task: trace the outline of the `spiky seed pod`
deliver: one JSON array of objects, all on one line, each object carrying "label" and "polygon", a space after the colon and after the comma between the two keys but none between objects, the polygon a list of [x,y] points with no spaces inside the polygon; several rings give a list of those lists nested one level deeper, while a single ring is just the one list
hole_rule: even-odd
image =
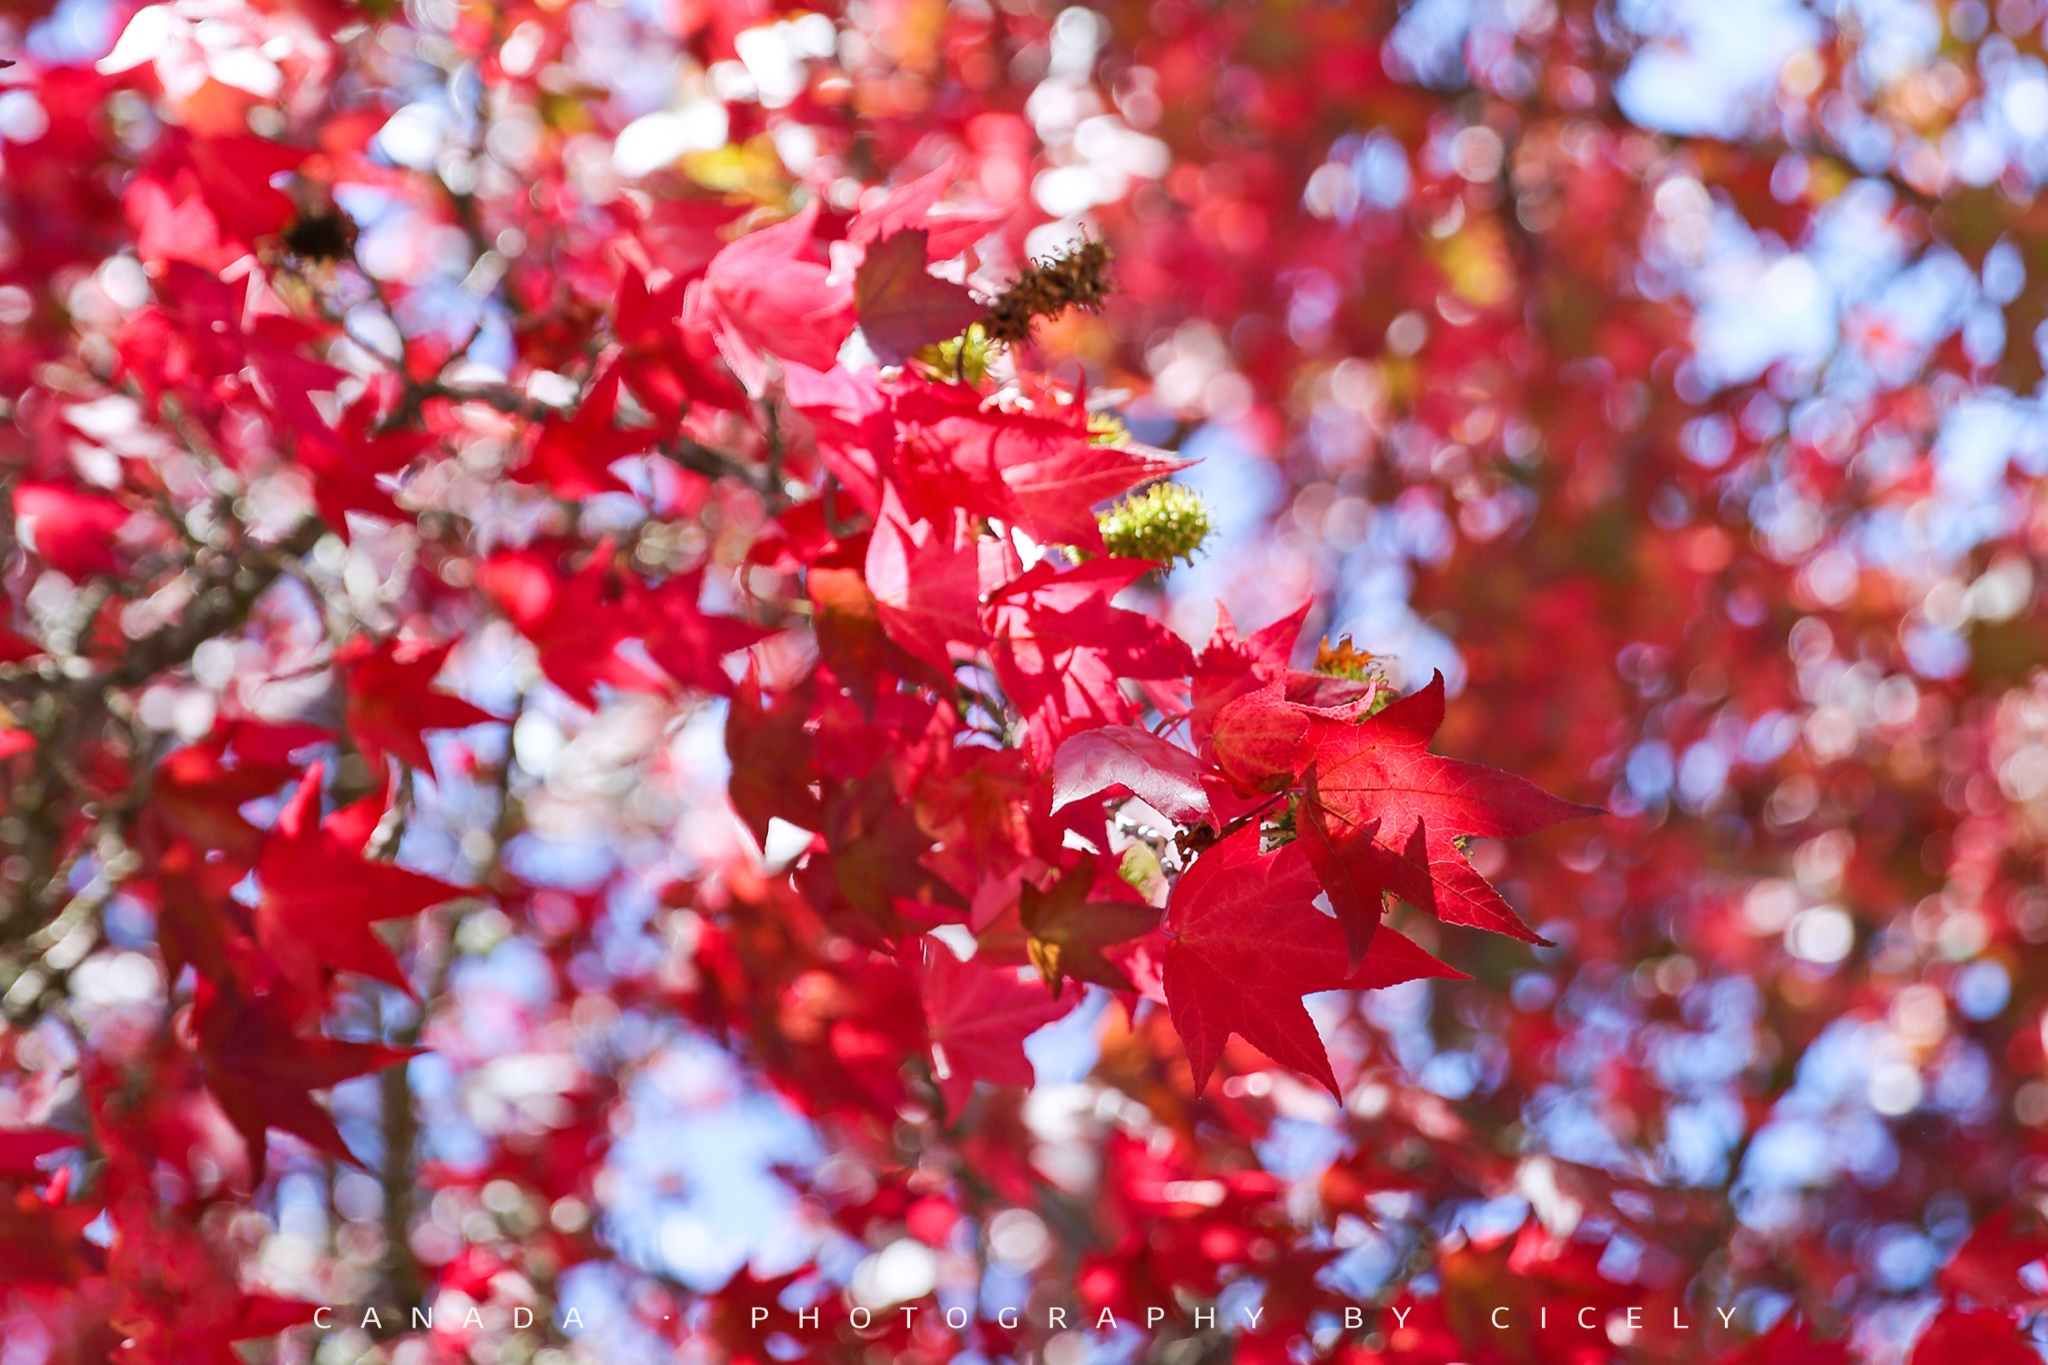
[{"label": "spiky seed pod", "polygon": [[1097,517],[1104,543],[1112,556],[1170,564],[1193,558],[1213,530],[1209,512],[1200,495],[1183,485],[1162,481],[1132,495]]},{"label": "spiky seed pod", "polygon": [[344,260],[353,253],[357,235],[356,224],[337,207],[326,206],[307,210],[299,215],[283,232],[282,241],[287,251],[300,261],[310,264]]},{"label": "spiky seed pod", "polygon": [[1073,306],[1092,312],[1098,310],[1110,289],[1107,268],[1113,256],[1105,242],[1083,241],[1052,258],[1027,264],[1010,287],[993,304],[984,325],[990,340],[1013,344],[1029,339],[1034,318],[1056,316]]},{"label": "spiky seed pod", "polygon": [[1368,681],[1383,674],[1377,655],[1356,647],[1347,634],[1334,643],[1327,639],[1319,643],[1313,669],[1318,674],[1354,681]]},{"label": "spiky seed pod", "polygon": [[1090,413],[1087,424],[1088,440],[1091,445],[1108,446],[1122,445],[1130,441],[1130,432],[1121,419],[1113,413],[1105,412]]}]

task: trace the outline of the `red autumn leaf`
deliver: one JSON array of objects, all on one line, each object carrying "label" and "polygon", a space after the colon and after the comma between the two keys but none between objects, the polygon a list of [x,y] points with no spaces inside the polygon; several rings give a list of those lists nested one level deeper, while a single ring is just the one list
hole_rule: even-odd
[{"label": "red autumn leaf", "polygon": [[1076,438],[1071,426],[1028,414],[987,410],[983,396],[970,386],[917,382],[899,385],[889,402],[894,423],[880,468],[913,518],[937,522],[958,512],[995,520],[1016,520],[1020,511],[1014,494],[1002,476],[1006,456],[1014,445],[1024,456],[1049,445],[1057,448]]},{"label": "red autumn leaf", "polygon": [[380,772],[386,754],[431,774],[435,770],[422,732],[432,729],[457,729],[491,721],[496,717],[463,699],[432,687],[455,642],[432,645],[418,640],[373,642],[366,637],[355,637],[335,655],[346,682],[348,698],[346,724],[352,739]]},{"label": "red autumn leaf", "polygon": [[694,403],[729,411],[744,406],[745,397],[716,362],[715,347],[703,332],[683,329],[680,317],[688,295],[689,281],[678,278],[655,290],[639,270],[629,266],[622,274],[614,309],[613,332],[623,348],[616,364],[623,381],[662,425],[674,426]]},{"label": "red autumn leaf", "polygon": [[262,396],[277,418],[279,427],[292,434],[295,450],[323,449],[331,459],[345,460],[349,457],[342,441],[310,396],[315,392],[333,392],[349,378],[345,371],[307,356],[298,348],[313,337],[293,320],[270,316],[254,319],[241,340]]},{"label": "red autumn leaf", "polygon": [[1016,499],[1018,524],[1041,541],[1066,544],[1097,554],[1104,549],[1094,508],[1135,488],[1186,467],[1187,462],[1142,449],[1094,443],[1071,427],[1065,441],[1049,441],[1029,453],[1013,447],[1004,451],[1003,477]]},{"label": "red autumn leaf", "polygon": [[202,978],[195,993],[190,1032],[206,1084],[246,1145],[259,1179],[267,1161],[266,1130],[279,1129],[342,1161],[357,1164],[325,1108],[310,1093],[406,1060],[410,1051],[301,1033],[287,1011],[271,996],[249,997]]},{"label": "red autumn leaf", "polygon": [[73,579],[121,572],[123,566],[113,552],[113,540],[129,521],[130,511],[109,497],[47,483],[22,483],[13,493],[17,534],[25,546],[58,571]]},{"label": "red autumn leaf", "polygon": [[292,751],[329,738],[327,731],[308,726],[271,726],[249,721],[229,721],[218,724],[213,733],[200,741],[174,749],[159,762],[152,779],[153,799],[147,811],[146,829],[160,837],[182,834],[205,846],[254,855],[260,837],[239,810],[251,801],[273,794],[301,772],[291,759]]},{"label": "red autumn leaf", "polygon": [[569,499],[587,498],[602,492],[627,488],[609,467],[619,460],[646,450],[656,434],[646,428],[624,429],[614,426],[621,381],[621,367],[611,360],[592,378],[573,417],[551,418],[543,423],[530,460],[514,472],[514,478],[545,483],[557,496]]},{"label": "red autumn leaf", "polygon": [[82,1234],[101,1214],[92,1204],[46,1203],[33,1189],[16,1189],[0,1199],[0,1281],[18,1293],[39,1287],[66,1288],[77,1286],[95,1267],[100,1257]]},{"label": "red autumn leaf", "polygon": [[1937,1275],[1936,1284],[1948,1293],[1965,1295],[1985,1303],[2000,1303],[2020,1292],[2020,1272],[2027,1266],[2048,1256],[2048,1231],[2037,1216],[2024,1216],[2010,1206],[1996,1210],[1980,1224]]},{"label": "red autumn leaf", "polygon": [[1059,992],[1066,976],[1130,993],[1137,989],[1126,971],[1105,955],[1105,951],[1157,930],[1161,912],[1120,879],[1114,861],[1088,857],[1058,877],[1043,891],[1026,882],[1020,892],[1019,920],[1028,937],[1026,951],[1048,985]]},{"label": "red autumn leaf", "polygon": [[649,656],[679,684],[713,694],[730,694],[734,683],[723,662],[730,656],[759,642],[768,632],[744,620],[702,611],[704,571],[700,569],[672,576],[654,588],[639,594],[640,635]]},{"label": "red autumn leaf", "polygon": [[123,331],[123,356],[152,396],[200,375],[211,381],[237,376],[249,360],[243,321],[247,291],[237,294],[217,274],[184,261],[171,261],[163,266],[156,287],[160,308],[146,310]]},{"label": "red autumn leaf", "polygon": [[779,818],[803,829],[817,829],[822,822],[821,802],[806,780],[814,762],[814,739],[806,725],[812,699],[808,689],[764,696],[757,675],[749,674],[736,691],[727,714],[725,748],[733,766],[727,797],[758,842],[765,845],[772,820]]},{"label": "red autumn leaf", "polygon": [[153,268],[171,262],[189,262],[211,269],[222,268],[240,252],[237,247],[223,243],[220,226],[189,167],[168,177],[160,173],[137,176],[122,194],[122,209],[135,230],[135,249],[138,259]]},{"label": "red autumn leaf", "polygon": [[989,601],[986,620],[995,639],[993,656],[996,672],[1013,703],[1026,715],[1031,749],[1037,761],[1048,761],[1060,741],[1075,731],[1124,720],[1129,708],[1117,686],[1118,678],[1167,678],[1184,673],[1190,658],[1186,646],[1159,623],[1139,613],[1112,606],[1112,598],[1153,567],[1134,561],[1100,558],[1063,573],[1045,561],[1003,587]]},{"label": "red autumn leaf", "polygon": [[334,442],[300,442],[296,458],[312,477],[315,503],[324,522],[347,542],[350,538],[348,512],[361,512],[389,520],[401,515],[391,492],[380,481],[380,476],[393,475],[421,456],[429,443],[413,430],[380,431],[377,401],[365,396],[345,411]]},{"label": "red autumn leaf", "polygon": [[1272,622],[1247,640],[1240,637],[1228,609],[1219,604],[1217,624],[1210,641],[1195,661],[1190,683],[1192,725],[1197,741],[1206,745],[1214,720],[1223,707],[1240,696],[1286,677],[1289,659],[1312,603],[1305,603],[1292,614]]},{"label": "red autumn leaf", "polygon": [[1323,803],[1313,763],[1303,777],[1304,788],[1297,812],[1297,827],[1303,850],[1330,900],[1339,925],[1344,929],[1351,966],[1356,967],[1367,951],[1383,914],[1385,896],[1395,894],[1427,913],[1436,914],[1434,884],[1430,877],[1423,827],[1419,821],[1407,847],[1398,855],[1376,843],[1377,820],[1346,826]]},{"label": "red autumn leaf", "polygon": [[1040,981],[1022,976],[1014,966],[993,966],[978,960],[961,961],[947,945],[927,935],[915,939],[915,958],[936,1077],[950,1113],[957,1116],[971,1094],[976,1079],[999,1085],[1030,1085],[1035,1077],[1022,1045],[1026,1037],[1072,1010],[1079,995],[1054,996]]},{"label": "red autumn leaf", "polygon": [[486,560],[478,569],[478,583],[537,649],[544,674],[574,700],[589,708],[597,705],[597,687],[602,684],[626,690],[657,692],[667,690],[667,681],[646,666],[619,653],[619,646],[636,637],[644,624],[644,607],[629,596],[629,584],[611,564],[609,542],[599,545],[584,568],[565,574],[554,555],[541,548],[507,552]]},{"label": "red autumn leaf", "polygon": [[1330,818],[1349,828],[1377,821],[1375,840],[1386,851],[1404,858],[1419,830],[1429,858],[1429,875],[1435,883],[1436,912],[1445,922],[1484,928],[1532,942],[1541,941],[1490,885],[1475,872],[1452,840],[1461,836],[1506,837],[1532,833],[1562,820],[1601,813],[1598,808],[1571,803],[1547,794],[1517,775],[1428,753],[1427,745],[1443,721],[1443,679],[1438,673],[1429,685],[1363,722],[1307,711],[1300,768],[1317,770],[1317,803]]},{"label": "red autumn leaf", "polygon": [[167,753],[150,776],[153,796],[137,826],[136,844],[154,863],[153,890],[166,969],[172,980],[189,964],[205,975],[223,980],[235,971],[253,928],[243,907],[232,898],[233,888],[248,874],[267,836],[241,813],[246,803],[272,795],[301,773],[291,751],[329,738],[328,732],[307,726],[270,726],[246,720],[219,723],[210,737]]},{"label": "red autumn leaf", "polygon": [[804,590],[811,606],[812,625],[824,668],[866,703],[874,702],[878,678],[908,677],[927,667],[893,641],[883,626],[881,608],[864,577],[866,539],[843,543],[813,563],[804,575]]},{"label": "red autumn leaf", "polygon": [[784,1329],[774,1321],[783,1314],[782,1295],[803,1276],[802,1270],[770,1278],[757,1276],[751,1266],[743,1266],[719,1293],[704,1333],[719,1345],[730,1365],[773,1365],[782,1358],[772,1347],[772,1339]]},{"label": "red autumn leaf", "polygon": [[939,212],[941,198],[956,179],[956,167],[949,161],[908,183],[896,187],[881,202],[858,213],[848,227],[848,241],[862,245],[911,229],[927,232],[931,258],[949,259],[972,245],[1005,217],[1001,210],[952,208]]},{"label": "red autumn leaf", "polygon": [[199,136],[184,140],[184,148],[212,213],[225,234],[247,246],[286,228],[298,209],[289,196],[269,183],[277,174],[298,169],[307,159],[308,151],[259,137],[232,134],[218,137]]},{"label": "red autumn leaf", "polygon": [[123,196],[124,206],[137,231],[137,256],[149,264],[178,258],[213,269],[226,267],[262,239],[284,230],[297,211],[292,198],[268,183],[278,173],[297,169],[307,158],[307,150],[244,134],[192,137],[174,126],[165,129],[154,164],[131,184]]},{"label": "red autumn leaf", "polygon": [[1193,754],[1137,726],[1110,725],[1073,734],[1059,745],[1053,763],[1053,811],[1113,788],[1122,788],[1170,818],[1186,825],[1214,820],[1202,782],[1203,767]]},{"label": "red autumn leaf", "polygon": [[[1215,723],[1223,709],[1235,701],[1276,685],[1285,701],[1309,708],[1328,710],[1345,707],[1377,692],[1378,683],[1298,671],[1288,664],[1312,604],[1308,603],[1254,633],[1249,639],[1240,638],[1230,614],[1219,603],[1218,623],[1211,639],[1198,658],[1189,681],[1191,731],[1201,752],[1212,753]],[[1276,757],[1268,768],[1242,775],[1255,788],[1258,780],[1287,763]],[[1240,724],[1251,717],[1239,714]],[[1240,761],[1252,756],[1239,754]]]},{"label": "red autumn leaf", "polygon": [[1319,884],[1303,853],[1293,845],[1261,854],[1259,829],[1252,823],[1203,853],[1175,886],[1168,906],[1164,976],[1171,1017],[1186,1047],[1197,1092],[1204,1087],[1230,1034],[1238,1033],[1273,1060],[1311,1077],[1342,1098],[1323,1044],[1301,1000],[1306,995],[1343,988],[1378,988],[1417,978],[1461,976],[1392,930],[1381,928],[1360,968],[1348,972],[1344,935],[1334,920],[1314,907]]},{"label": "red autumn leaf", "polygon": [[2038,1365],[2041,1357],[2031,1344],[2032,1339],[2009,1314],[1992,1308],[1964,1308],[1952,1304],[1941,1309],[1916,1343],[1908,1359],[1908,1365]]},{"label": "red autumn leaf", "polygon": [[919,348],[958,335],[987,311],[964,286],[934,277],[927,270],[928,232],[921,228],[905,228],[870,245],[854,280],[854,298],[861,329],[876,357],[886,364],[900,364]]},{"label": "red autumn leaf", "polygon": [[869,540],[864,571],[882,628],[896,644],[949,677],[955,652],[971,653],[983,638],[980,599],[980,558],[973,533],[956,514],[938,526],[921,521],[908,526],[892,492]]},{"label": "red autumn leaf", "polygon": [[830,268],[810,255],[821,207],[815,198],[803,210],[783,223],[744,235],[721,250],[710,262],[703,281],[716,310],[721,352],[748,388],[757,391],[765,376],[756,352],[764,352],[819,370],[830,369],[856,321],[851,281],[835,277]]},{"label": "red autumn leaf", "polygon": [[37,657],[43,653],[43,648],[39,643],[20,634],[4,625],[0,625],[0,663],[14,663]]},{"label": "red autumn leaf", "polygon": [[77,1135],[47,1128],[0,1128],[0,1180],[38,1181],[47,1177],[48,1173],[37,1166],[38,1159],[56,1152],[72,1149],[80,1145],[81,1140]]},{"label": "red autumn leaf", "polygon": [[1091,443],[1081,408],[1066,416],[1047,416],[992,407],[966,385],[924,385],[907,389],[896,398],[895,411],[902,432],[893,476],[906,505],[917,516],[934,521],[958,508],[974,514],[1013,522],[1041,543],[1070,545],[1098,554],[1104,550],[1093,508],[1135,487],[1184,467],[1186,462],[1147,450]]},{"label": "red autumn leaf", "polygon": [[1301,709],[1286,702],[1282,683],[1274,680],[1225,704],[1214,714],[1209,746],[1218,767],[1241,792],[1273,794],[1289,785],[1300,770],[1301,747],[1309,722]]},{"label": "red autumn leaf", "polygon": [[381,798],[366,799],[319,819],[321,767],[315,764],[284,807],[255,867],[261,895],[254,917],[258,942],[301,998],[318,1004],[334,972],[356,972],[408,990],[412,988],[388,946],[371,930],[372,923],[409,916],[464,893],[457,887],[390,863],[366,860],[363,848],[384,810]]},{"label": "red autumn leaf", "polygon": [[313,1303],[260,1293],[242,1295],[234,1321],[220,1334],[228,1341],[243,1341],[275,1335],[289,1328],[313,1321],[320,1306]]}]

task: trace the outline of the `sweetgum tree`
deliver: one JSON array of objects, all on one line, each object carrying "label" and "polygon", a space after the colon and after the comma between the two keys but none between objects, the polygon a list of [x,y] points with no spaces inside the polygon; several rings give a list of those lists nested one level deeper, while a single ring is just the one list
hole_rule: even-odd
[{"label": "sweetgum tree", "polygon": [[2037,1359],[2024,1335],[2042,1289],[2044,848],[2048,712],[2033,580],[2042,544],[2037,180],[2048,113],[2036,4],[1766,12],[1733,37],[1709,15],[1580,4],[637,4],[179,0],[10,8],[0,83],[0,394],[8,520],[0,816],[0,1350],[33,1361],[1040,1359],[1451,1361]]}]

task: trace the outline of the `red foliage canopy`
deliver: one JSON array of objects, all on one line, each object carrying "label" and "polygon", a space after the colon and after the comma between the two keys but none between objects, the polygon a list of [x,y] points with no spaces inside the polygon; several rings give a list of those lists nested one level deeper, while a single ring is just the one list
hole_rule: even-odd
[{"label": "red foliage canopy", "polygon": [[1958,1],[1916,47],[1882,18],[1786,17],[1752,110],[1675,111],[1655,87],[1710,24],[1603,4],[871,4],[116,0],[0,19],[0,471],[10,510],[0,677],[0,1341],[47,1361],[157,1365],[263,1359],[1071,1360],[1122,1349],[1162,1362],[1749,1360],[2034,1358],[2020,1325],[2043,1305],[2043,1039],[2048,678],[2033,583],[2042,552],[2037,269],[2048,235],[2032,193],[2048,105],[2035,0]]}]

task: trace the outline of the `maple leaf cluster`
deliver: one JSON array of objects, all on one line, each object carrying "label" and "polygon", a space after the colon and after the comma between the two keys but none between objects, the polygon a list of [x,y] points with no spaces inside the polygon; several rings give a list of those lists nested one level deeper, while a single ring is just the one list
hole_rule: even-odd
[{"label": "maple leaf cluster", "polygon": [[[120,195],[105,298],[136,290],[12,407],[17,582],[35,584],[11,652],[9,932],[26,947],[8,994],[13,1044],[71,1032],[75,1095],[19,1103],[36,1125],[13,1129],[19,1256],[45,1256],[68,1341],[128,1363],[230,1358],[233,1344],[309,1320],[348,1283],[301,1276],[289,1295],[247,1281],[233,1211],[283,1199],[282,1170],[375,1171],[377,1261],[355,1289],[407,1317],[456,1295],[553,1310],[545,1282],[600,1250],[590,1223],[603,1139],[563,1148],[564,1173],[522,1169],[538,1134],[486,1124],[503,1157],[448,1179],[498,1214],[481,1244],[453,1255],[415,1220],[424,1065],[475,1053],[454,991],[493,936],[527,935],[554,991],[600,999],[579,965],[601,940],[600,904],[562,907],[542,857],[550,781],[535,738],[638,714],[722,714],[731,811],[724,849],[642,877],[696,938],[635,1007],[716,1032],[798,1112],[857,1129],[916,1116],[934,1132],[971,1132],[983,1096],[1032,1084],[1024,1041],[1102,991],[1134,1022],[1163,1010],[1186,1045],[1186,1094],[1200,1097],[1235,1037],[1343,1097],[1305,999],[1457,973],[1382,920],[1390,896],[1445,919],[1535,938],[1453,841],[1534,830],[1583,811],[1506,775],[1427,752],[1444,707],[1442,679],[1389,707],[1384,686],[1295,670],[1303,611],[1245,640],[1226,617],[1199,654],[1148,610],[1165,568],[1202,538],[1186,500],[1149,492],[1188,463],[1140,443],[1047,368],[1031,327],[1103,301],[1108,252],[1095,242],[978,291],[937,274],[996,270],[1016,228],[944,165],[842,210],[809,193],[743,218],[715,197],[612,204],[601,253],[569,215],[469,221],[481,242],[528,234],[525,265],[486,287],[514,328],[508,365],[419,316],[425,285],[393,298],[357,189],[393,189],[391,132],[349,118],[265,137],[244,84],[187,69],[219,50],[174,3],[138,11],[90,75],[55,63],[45,76],[159,101],[165,125],[134,145],[77,127]],[[98,1031],[72,1009],[94,970],[144,976]],[[601,1086],[545,1106],[547,1143],[604,1113]],[[511,1256],[516,1207],[533,1198],[563,1240]],[[282,30],[251,61],[312,59],[331,48]],[[713,812],[729,797],[669,772],[669,791]],[[804,842],[773,866],[762,852],[793,833]]]}]

